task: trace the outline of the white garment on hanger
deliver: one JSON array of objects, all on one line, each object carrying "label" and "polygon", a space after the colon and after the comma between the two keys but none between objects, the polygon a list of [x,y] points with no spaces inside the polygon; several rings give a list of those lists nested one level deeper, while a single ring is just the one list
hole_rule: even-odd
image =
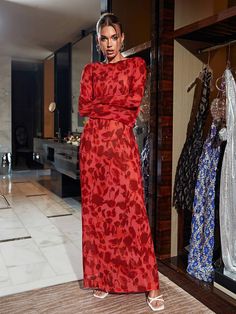
[{"label": "white garment on hanger", "polygon": [[226,93],[226,119],[227,131],[226,135],[227,141],[222,165],[220,191],[220,222],[221,238],[222,256],[224,264],[224,274],[232,279],[236,280],[236,84],[233,76],[230,70],[226,68],[224,75],[225,75]]}]

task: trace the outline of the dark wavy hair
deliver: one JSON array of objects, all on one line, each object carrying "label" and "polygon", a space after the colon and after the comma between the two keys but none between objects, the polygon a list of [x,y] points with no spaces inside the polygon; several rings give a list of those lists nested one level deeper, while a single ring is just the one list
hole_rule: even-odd
[{"label": "dark wavy hair", "polygon": [[116,16],[112,13],[105,13],[101,15],[101,16],[97,22],[96,27],[96,31],[98,35],[100,28],[104,27],[105,26],[111,26],[115,29],[116,29],[115,26],[118,25],[120,29],[121,34],[123,33],[123,29],[122,25],[117,16]]}]

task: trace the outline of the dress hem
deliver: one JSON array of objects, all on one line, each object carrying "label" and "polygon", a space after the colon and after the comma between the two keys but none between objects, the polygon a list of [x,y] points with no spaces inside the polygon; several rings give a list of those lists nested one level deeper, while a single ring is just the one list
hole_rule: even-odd
[{"label": "dress hem", "polygon": [[[142,293],[154,290],[159,290],[159,284],[156,285],[150,288],[143,290],[132,289],[128,290],[108,289],[105,288],[100,286],[100,287],[95,285],[87,284],[83,284],[83,288],[86,289],[97,289],[108,292],[109,293]],[[84,283],[84,281],[82,282]]]}]

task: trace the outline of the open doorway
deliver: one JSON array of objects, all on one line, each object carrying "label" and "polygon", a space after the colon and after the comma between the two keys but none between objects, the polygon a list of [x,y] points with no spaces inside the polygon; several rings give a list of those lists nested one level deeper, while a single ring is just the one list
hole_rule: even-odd
[{"label": "open doorway", "polygon": [[42,108],[43,86],[43,63],[16,61],[12,61],[12,152],[13,170],[23,170],[35,168],[37,165],[33,160],[33,138],[42,136]]}]

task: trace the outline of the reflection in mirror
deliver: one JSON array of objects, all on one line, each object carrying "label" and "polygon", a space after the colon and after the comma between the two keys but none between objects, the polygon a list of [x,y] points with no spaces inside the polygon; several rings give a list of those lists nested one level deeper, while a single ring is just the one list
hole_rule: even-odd
[{"label": "reflection in mirror", "polygon": [[83,68],[88,63],[92,62],[92,53],[93,37],[92,33],[85,37],[80,40],[72,46],[72,128],[71,132],[77,132],[81,133],[83,129],[84,122],[84,118],[80,117],[78,113],[78,102],[80,87],[80,81]]},{"label": "reflection in mirror", "polygon": [[49,105],[49,110],[50,112],[54,112],[56,108],[56,103],[55,102],[51,102]]}]

